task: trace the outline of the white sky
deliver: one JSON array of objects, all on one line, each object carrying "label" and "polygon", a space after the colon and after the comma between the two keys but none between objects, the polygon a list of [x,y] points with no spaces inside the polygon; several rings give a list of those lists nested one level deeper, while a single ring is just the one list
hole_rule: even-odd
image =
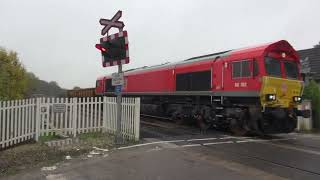
[{"label": "white sky", "polygon": [[41,79],[48,81],[57,81],[59,85],[65,88],[71,88],[75,86],[85,87],[93,87],[98,76],[115,72],[117,68],[102,68],[101,63],[101,55],[93,46],[99,42],[101,27],[99,23],[100,18],[110,19],[118,10],[123,10],[123,16],[120,20],[124,21],[129,36],[130,64],[124,65],[124,69],[149,65],[159,64],[168,61],[176,61],[200,55],[236,48],[285,39],[297,49],[311,48],[320,41],[320,26],[319,22],[320,16],[320,0],[270,0],[266,1],[250,0],[226,0],[222,1],[206,0],[164,0],[160,1],[142,0],[62,0],[0,0],[0,46],[19,52],[20,59],[29,71],[33,72]]}]

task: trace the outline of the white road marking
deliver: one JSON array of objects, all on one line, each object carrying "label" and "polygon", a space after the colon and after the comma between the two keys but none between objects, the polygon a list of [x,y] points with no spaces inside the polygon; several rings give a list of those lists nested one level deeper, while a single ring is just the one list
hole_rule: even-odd
[{"label": "white road marking", "polygon": [[160,141],[160,143],[169,143],[180,142],[187,141],[185,140],[172,140],[170,141]]},{"label": "white road marking", "polygon": [[229,136],[225,136],[227,137],[218,138],[222,140],[225,139],[250,139],[250,137],[243,137]]},{"label": "white road marking", "polygon": [[109,150],[108,149],[104,149],[96,147],[94,147],[92,148],[100,151],[108,152]]},{"label": "white road marking", "polygon": [[253,142],[262,142],[277,141],[283,141],[297,139],[295,138],[287,138],[283,139],[268,139],[270,140],[266,139],[251,139],[248,141]]},{"label": "white road marking", "polygon": [[192,147],[201,146],[201,144],[189,144],[180,146],[181,147]]},{"label": "white road marking", "polygon": [[266,142],[271,140],[261,139],[251,139],[247,141],[254,142]]},{"label": "white road marking", "polygon": [[186,140],[172,140],[170,141],[159,141],[147,143],[140,144],[129,146],[122,147],[116,148],[120,150],[123,149],[127,149],[137,147],[145,146],[154,144],[158,144],[169,143],[182,142]]},{"label": "white road marking", "polygon": [[240,141],[236,141],[234,142],[239,143],[252,142],[250,140],[238,140]]},{"label": "white road marking", "polygon": [[236,137],[228,136],[226,137],[218,138],[222,140],[225,139],[232,139]]},{"label": "white road marking", "polygon": [[272,139],[269,141],[281,141],[290,140],[294,140],[298,138],[285,138],[283,139]]},{"label": "white road marking", "polygon": [[129,146],[127,146],[116,148],[120,150],[123,149],[127,149],[137,147],[145,146],[155,144],[159,144],[161,141],[157,142],[155,142],[147,143],[140,144]]},{"label": "white road marking", "polygon": [[[215,140],[220,139],[218,140],[231,139],[244,139],[246,140],[230,141],[219,142],[205,143],[201,145],[215,145],[222,144],[241,143],[258,142],[277,141],[281,141],[286,140],[295,139],[297,138],[278,139],[264,140],[266,139],[250,139],[250,137],[239,137],[227,136],[223,136],[225,137],[217,138],[207,138],[189,139],[172,140],[166,141],[158,141],[147,143],[139,144],[128,146],[121,147],[117,148],[119,150],[145,146],[157,144],[163,144],[170,143],[185,142],[200,141],[211,140]],[[189,144],[185,145],[181,145],[180,147],[192,147],[199,146],[202,144]]]},{"label": "white road marking", "polygon": [[261,144],[266,144],[282,148],[287,149],[299,151],[306,153],[317,155],[320,155],[320,152],[319,151],[315,151],[301,148],[295,147],[289,145],[281,144],[276,144],[268,142],[264,143]]},{"label": "white road marking", "polygon": [[211,145],[224,144],[230,144],[235,142],[232,141],[227,141],[223,142],[219,142],[207,143],[202,144],[204,145]]},{"label": "white road marking", "polygon": [[188,142],[195,141],[200,141],[211,140],[215,140],[218,138],[202,138],[200,139],[191,139],[187,140]]}]

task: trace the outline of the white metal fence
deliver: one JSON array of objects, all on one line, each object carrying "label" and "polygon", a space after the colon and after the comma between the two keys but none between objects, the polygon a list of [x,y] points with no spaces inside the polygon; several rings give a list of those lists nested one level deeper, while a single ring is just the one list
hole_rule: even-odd
[{"label": "white metal fence", "polygon": [[[75,136],[80,133],[96,132],[99,131],[112,133],[116,133],[117,121],[117,114],[116,97],[91,97],[89,98],[44,98],[17,100],[0,102],[0,148],[4,148],[32,139],[38,140],[40,136],[45,136],[55,134]],[[121,132],[124,138],[138,140],[140,131],[140,98],[122,98],[122,115]]]}]

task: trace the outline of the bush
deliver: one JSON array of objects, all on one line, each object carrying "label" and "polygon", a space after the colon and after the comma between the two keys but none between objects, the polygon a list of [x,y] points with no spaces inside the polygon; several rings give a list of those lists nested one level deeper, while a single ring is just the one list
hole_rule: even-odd
[{"label": "bush", "polygon": [[313,122],[314,128],[319,128],[320,126],[320,87],[316,82],[312,80],[305,88],[303,96],[306,99],[310,99],[312,102],[313,115],[313,119],[314,123]]}]

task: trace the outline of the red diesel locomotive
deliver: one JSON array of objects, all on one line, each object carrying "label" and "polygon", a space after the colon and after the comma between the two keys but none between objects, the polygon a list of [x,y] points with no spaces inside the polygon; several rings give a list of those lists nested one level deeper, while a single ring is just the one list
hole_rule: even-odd
[{"label": "red diesel locomotive", "polygon": [[[297,115],[301,115],[305,113],[297,110],[297,106],[301,101],[301,97],[303,90],[303,81],[301,81],[300,66],[299,55],[285,39],[277,42],[251,47],[221,52],[192,58],[182,61],[173,63],[169,63],[148,67],[147,66],[130,70],[124,71],[125,81],[123,88],[123,95],[128,96],[140,96],[142,101],[141,111],[146,114],[159,115],[170,117],[174,120],[188,120],[195,121],[195,118],[200,118],[205,122],[217,128],[228,129],[237,134],[244,134],[250,132],[262,134],[281,133],[287,133],[291,132],[295,129],[297,122]],[[99,77],[96,83],[96,95],[114,95],[114,88],[111,84],[111,76]]]}]

